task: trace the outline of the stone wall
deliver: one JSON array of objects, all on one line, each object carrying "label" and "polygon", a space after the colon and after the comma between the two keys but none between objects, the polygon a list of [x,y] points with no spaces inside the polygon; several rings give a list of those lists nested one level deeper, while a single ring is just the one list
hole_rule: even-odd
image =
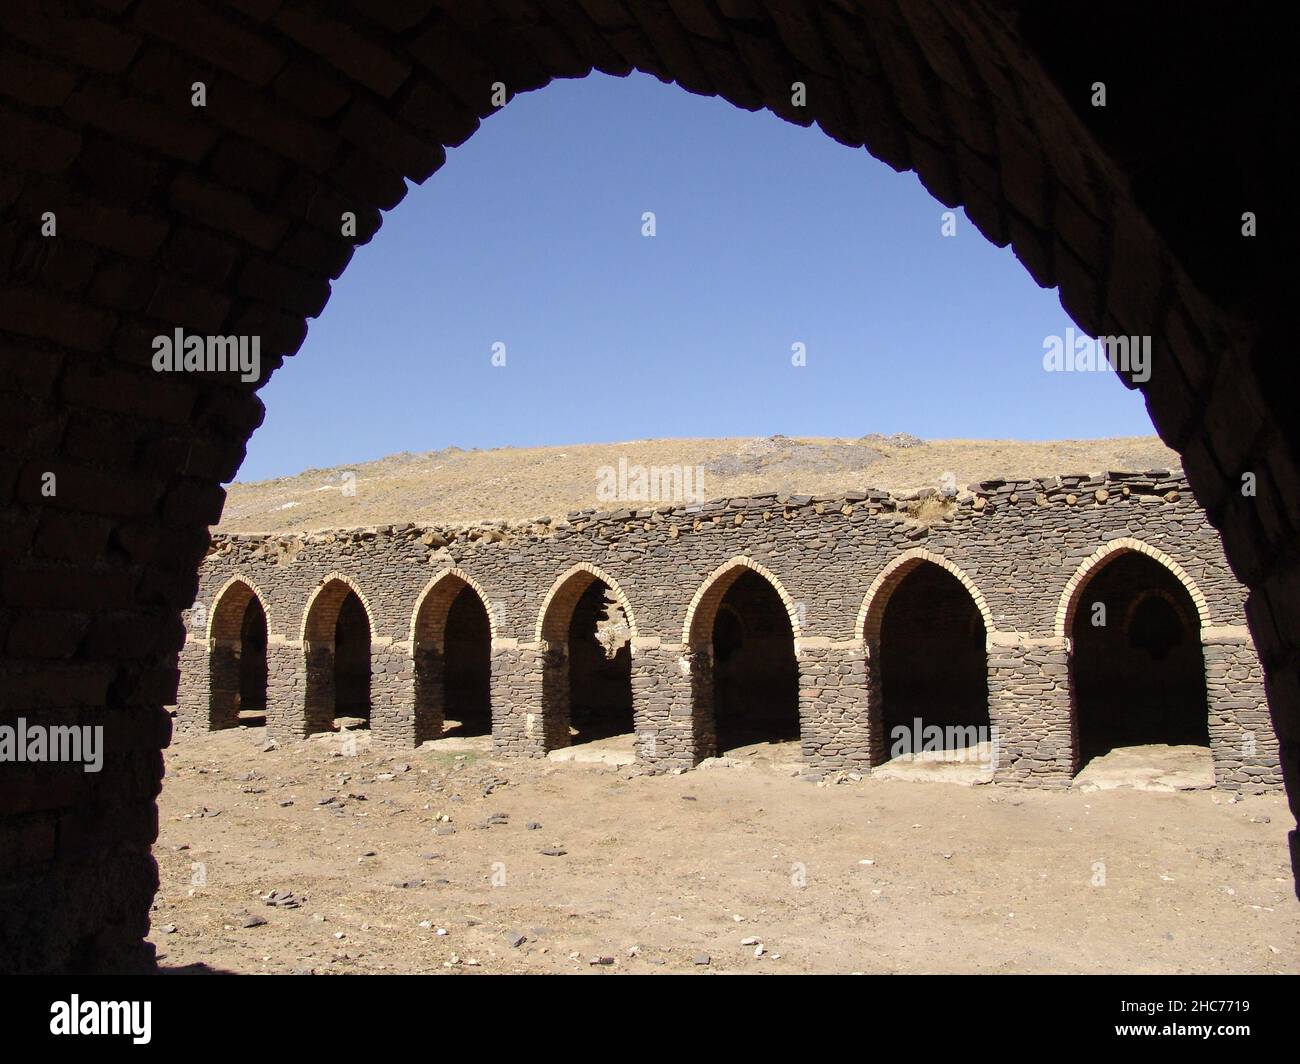
[{"label": "stone wall", "polygon": [[765,495],[687,506],[572,513],[566,521],[456,529],[396,526],[285,536],[216,536],[206,560],[183,654],[175,733],[182,738],[212,727],[210,645],[202,619],[222,610],[220,595],[255,593],[265,607],[268,629],[268,727],[274,736],[288,740],[328,725],[307,713],[304,635],[313,629],[316,603],[337,599],[345,587],[356,590],[371,622],[374,738],[400,747],[416,743],[414,658],[423,646],[415,620],[427,598],[469,580],[491,617],[493,742],[499,756],[539,756],[569,740],[554,689],[568,659],[566,617],[591,580],[602,579],[621,603],[630,633],[637,758],[651,769],[686,768],[715,752],[709,694],[712,612],[739,572],[754,571],[773,585],[789,615],[799,669],[799,711],[803,757],[814,770],[867,769],[882,758],[877,667],[884,606],[907,573],[928,562],[948,570],[968,592],[985,626],[990,720],[999,737],[999,780],[1063,786],[1079,767],[1071,702],[1069,625],[1092,574],[1125,551],[1141,551],[1167,567],[1186,591],[1201,626],[1216,776],[1223,787],[1264,788],[1280,786],[1276,742],[1270,729],[1261,668],[1245,626],[1245,592],[1228,567],[1217,535],[1177,474],[1151,471],[982,483],[927,511],[941,515],[925,525],[914,516],[927,492],[900,496],[870,490],[831,497]]}]

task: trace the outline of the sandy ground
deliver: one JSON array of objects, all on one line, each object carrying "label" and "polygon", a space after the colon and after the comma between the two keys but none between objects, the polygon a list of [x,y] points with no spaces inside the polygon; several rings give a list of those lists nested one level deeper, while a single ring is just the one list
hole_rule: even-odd
[{"label": "sandy ground", "polygon": [[[255,972],[749,972],[1300,972],[1300,915],[1287,862],[1288,813],[1282,796],[1242,798],[1205,790],[1161,792],[1121,788],[1045,793],[1009,787],[870,779],[815,783],[799,778],[792,748],[737,751],[722,766],[653,778],[631,768],[579,762],[493,762],[480,739],[398,754],[371,749],[364,731],[263,751],[264,731],[244,728],[179,742],[168,752],[157,852],[161,879],[151,934],[163,970]],[[289,892],[282,906],[263,900],[272,891]]]},{"label": "sandy ground", "polygon": [[940,486],[948,473],[958,488],[980,480],[1123,470],[1179,469],[1179,457],[1155,436],[1057,441],[977,440],[921,440],[914,437],[869,435],[855,439],[789,437],[637,440],[609,443],[464,451],[458,448],[418,454],[404,453],[348,467],[317,469],[269,481],[232,483],[217,530],[224,533],[284,532],[401,523],[466,525],[488,520],[525,522],[541,516],[560,518],[581,508],[616,509],[622,504],[599,495],[600,469],[642,466],[691,470],[691,488],[703,498],[665,503],[746,496],[769,491],[796,494],[832,494],[867,488],[897,491]]}]

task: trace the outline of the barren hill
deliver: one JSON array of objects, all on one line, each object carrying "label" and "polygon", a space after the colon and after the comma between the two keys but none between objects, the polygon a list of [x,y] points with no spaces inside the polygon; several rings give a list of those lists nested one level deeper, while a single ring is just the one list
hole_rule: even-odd
[{"label": "barren hill", "polygon": [[902,434],[851,439],[790,437],[642,440],[603,444],[482,450],[449,449],[417,454],[406,452],[350,467],[309,470],[293,476],[231,485],[219,531],[228,533],[281,532],[402,523],[455,525],[492,520],[524,521],[543,516],[558,517],[585,508],[613,509],[655,503],[611,501],[600,489],[609,486],[622,463],[634,485],[638,467],[678,468],[693,475],[691,486],[705,499],[743,496],[768,491],[823,495],[868,487],[897,491],[941,485],[947,473],[959,488],[980,480],[1116,470],[1179,469],[1178,455],[1152,436],[1056,441],[968,440],[922,440]]}]

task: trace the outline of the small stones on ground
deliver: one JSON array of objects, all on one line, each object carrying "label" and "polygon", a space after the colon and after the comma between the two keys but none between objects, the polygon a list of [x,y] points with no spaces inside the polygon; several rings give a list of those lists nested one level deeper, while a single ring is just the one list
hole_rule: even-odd
[{"label": "small stones on ground", "polygon": [[759,944],[760,940],[756,937],[750,936],[752,937],[747,937],[741,940],[741,946],[753,946]]},{"label": "small stones on ground", "polygon": [[542,828],[542,824],[539,822],[534,821],[526,823],[526,830],[538,830]]},{"label": "small stones on ground", "polygon": [[291,799],[282,800],[278,803],[280,807],[289,807],[294,805],[294,801]]},{"label": "small stones on ground", "polygon": [[297,908],[302,906],[307,899],[290,891],[284,890],[274,890],[262,896],[265,903],[271,906],[285,908]]},{"label": "small stones on ground", "polygon": [[171,934],[176,933],[177,929],[176,925],[169,923],[161,926],[159,930],[165,934]]},{"label": "small stones on ground", "polygon": [[697,797],[693,795],[681,795],[680,798],[685,801],[697,801]]},{"label": "small stones on ground", "polygon": [[448,824],[440,824],[435,827],[435,834],[441,836],[449,836],[455,834],[455,828]]},{"label": "small stones on ground", "polygon": [[508,944],[513,948],[518,948],[528,941],[525,935],[519,932],[507,932],[506,937]]},{"label": "small stones on ground", "polygon": [[540,851],[541,854],[547,856],[557,857],[566,855],[567,851],[558,847],[547,847]]},{"label": "small stones on ground", "polygon": [[707,966],[711,965],[711,959],[710,955],[703,953],[695,955],[692,960],[692,964],[696,966]]},{"label": "small stones on ground", "polygon": [[593,966],[608,966],[615,964],[615,957],[608,955],[599,955],[591,958],[589,964]]},{"label": "small stones on ground", "polygon": [[240,920],[240,926],[247,929],[264,925],[268,922],[260,916],[253,914],[247,914]]}]

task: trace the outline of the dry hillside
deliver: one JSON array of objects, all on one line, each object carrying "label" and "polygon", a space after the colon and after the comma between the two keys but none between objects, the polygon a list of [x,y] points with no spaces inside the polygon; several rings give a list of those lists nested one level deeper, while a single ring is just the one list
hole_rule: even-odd
[{"label": "dry hillside", "polygon": [[404,453],[349,467],[311,470],[274,480],[232,484],[219,530],[227,533],[278,532],[400,523],[467,524],[490,520],[523,521],[542,516],[558,517],[585,508],[614,509],[626,504],[600,497],[601,467],[617,470],[622,460],[635,484],[636,466],[696,470],[703,499],[741,496],[770,491],[817,495],[867,487],[899,491],[935,485],[949,472],[959,488],[979,480],[1113,470],[1178,469],[1178,456],[1154,437],[1053,441],[971,440],[923,441],[907,435],[850,439],[788,437],[648,440],[566,446]]}]

